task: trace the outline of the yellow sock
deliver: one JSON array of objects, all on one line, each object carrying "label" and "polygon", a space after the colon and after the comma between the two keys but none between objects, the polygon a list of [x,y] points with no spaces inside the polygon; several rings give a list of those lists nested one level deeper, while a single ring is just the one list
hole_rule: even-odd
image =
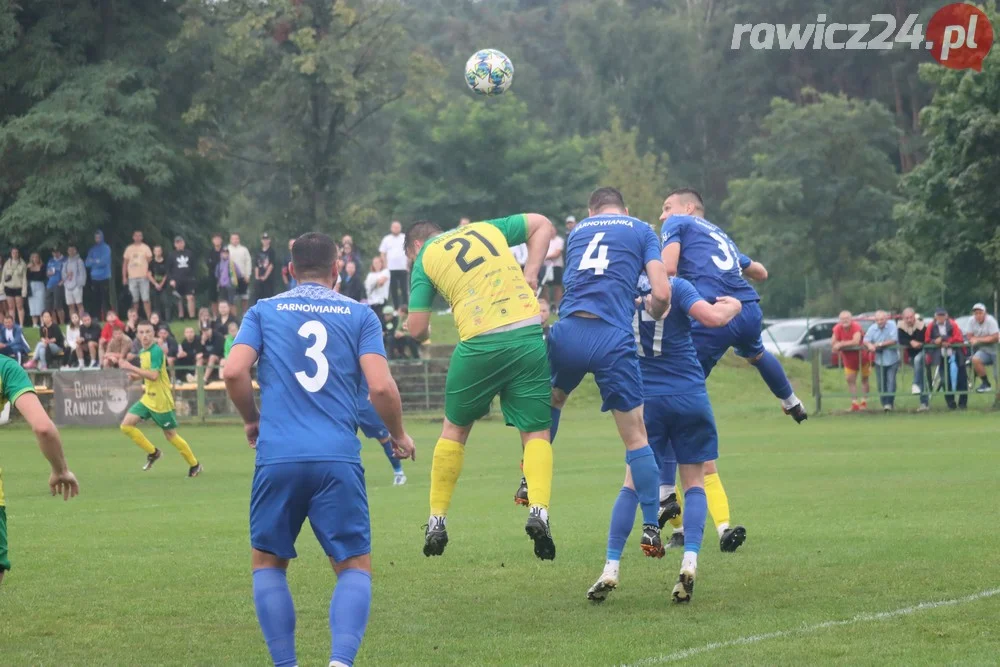
[{"label": "yellow sock", "polygon": [[524,446],[523,473],[528,485],[529,502],[530,506],[540,506],[547,509],[550,504],[553,472],[553,451],[550,442],[542,439],[531,439]]},{"label": "yellow sock", "polygon": [[683,518],[684,492],[679,484],[675,489],[676,499],[682,511],[677,516],[667,521],[674,529],[680,529],[683,524]]},{"label": "yellow sock", "polygon": [[705,475],[705,491],[707,499],[708,508],[716,527],[724,524],[728,525],[730,521],[730,510],[727,496],[718,473]]},{"label": "yellow sock", "polygon": [[198,462],[189,445],[180,435],[176,433],[172,437],[167,440],[179,451],[189,466],[195,466]]},{"label": "yellow sock", "polygon": [[138,428],[134,426],[121,425],[120,430],[142,449],[148,454],[152,454],[156,451],[156,447],[152,444]]},{"label": "yellow sock", "polygon": [[464,445],[456,441],[440,438],[436,444],[433,455],[431,474],[430,503],[431,515],[438,516],[443,516],[447,514],[457,481],[460,475],[464,459]]}]

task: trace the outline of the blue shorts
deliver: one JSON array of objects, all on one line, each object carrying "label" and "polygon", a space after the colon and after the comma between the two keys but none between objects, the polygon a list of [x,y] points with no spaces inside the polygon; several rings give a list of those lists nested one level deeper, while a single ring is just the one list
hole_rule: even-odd
[{"label": "blue shorts", "polygon": [[692,319],[691,336],[706,378],[717,363],[732,346],[738,356],[749,359],[756,358],[764,352],[761,336],[763,315],[758,301],[743,302],[742,311],[726,326],[718,328],[705,327]]},{"label": "blue shorts", "polygon": [[644,409],[644,419],[650,446],[659,461],[670,461],[673,457],[679,464],[693,464],[713,461],[718,458],[718,437],[714,416],[707,393],[647,397]]},{"label": "blue shorts", "polygon": [[381,442],[390,437],[389,431],[379,416],[372,403],[366,397],[359,399],[359,427],[366,438],[375,439]]},{"label": "blue shorts", "polygon": [[250,535],[252,548],[290,559],[297,556],[294,546],[304,521],[308,517],[314,533],[326,554],[336,562],[369,553],[371,544],[369,514],[363,467],[355,463],[328,461],[318,462],[311,461],[273,464],[255,467],[250,506]]},{"label": "blue shorts", "polygon": [[571,316],[552,325],[548,339],[548,349],[552,386],[568,394],[576,388],[587,373],[593,373],[603,400],[602,411],[614,410],[626,412],[643,405],[641,374],[634,335],[601,320]]}]

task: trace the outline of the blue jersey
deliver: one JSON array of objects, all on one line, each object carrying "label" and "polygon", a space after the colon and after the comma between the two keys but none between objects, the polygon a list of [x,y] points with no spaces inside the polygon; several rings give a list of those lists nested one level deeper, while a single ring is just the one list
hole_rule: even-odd
[{"label": "blue jersey", "polygon": [[659,243],[653,230],[646,222],[623,215],[614,214],[593,216],[582,221],[573,229],[567,240],[563,281],[565,292],[560,304],[560,317],[567,317],[576,312],[588,312],[615,326],[631,334],[635,292],[638,278],[648,262],[661,260]]},{"label": "blue jersey", "polygon": [[373,310],[327,288],[313,283],[304,283],[285,293],[260,301],[246,313],[234,345],[247,344],[259,354],[258,381],[261,388],[261,416],[256,459],[257,465],[291,462],[338,461],[360,463],[360,442],[357,436],[359,421],[359,397],[363,378],[359,358],[366,354],[385,355],[381,325]]},{"label": "blue jersey", "polygon": [[741,271],[751,264],[750,258],[740,253],[736,245],[721,228],[699,217],[686,215],[672,215],[663,223],[662,230],[663,247],[676,242],[680,244],[680,252],[678,264],[678,275],[692,283],[701,295],[711,302],[720,296],[731,296],[743,302],[759,301],[759,295],[743,276]]},{"label": "blue jersey", "polygon": [[637,309],[633,320],[634,332],[642,375],[644,396],[658,396],[701,393],[705,391],[705,376],[690,334],[691,330],[690,309],[696,302],[704,300],[691,283],[675,276],[671,279],[672,295],[670,313],[662,320],[655,320],[642,308]]}]

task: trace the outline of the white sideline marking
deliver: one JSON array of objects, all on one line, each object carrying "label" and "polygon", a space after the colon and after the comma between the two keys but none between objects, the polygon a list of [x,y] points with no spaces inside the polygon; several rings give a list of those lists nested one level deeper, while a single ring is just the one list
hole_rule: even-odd
[{"label": "white sideline marking", "polygon": [[953,599],[922,603],[890,611],[874,613],[860,613],[848,619],[827,621],[797,628],[741,637],[736,639],[713,643],[641,660],[624,667],[636,667],[659,664],[681,660],[700,654],[730,647],[748,645],[799,634],[806,634],[829,628],[846,626],[864,622],[881,621],[937,608],[962,604],[1000,595],[1000,588],[993,588],[963,597]]}]

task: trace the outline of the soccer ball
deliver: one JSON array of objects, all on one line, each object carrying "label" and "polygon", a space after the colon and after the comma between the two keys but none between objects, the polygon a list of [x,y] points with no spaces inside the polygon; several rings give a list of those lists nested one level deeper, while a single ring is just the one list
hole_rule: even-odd
[{"label": "soccer ball", "polygon": [[477,52],[467,61],[465,73],[466,81],[471,90],[479,95],[499,95],[506,91],[511,85],[513,76],[513,66],[509,58],[500,51],[493,49],[485,49]]}]

